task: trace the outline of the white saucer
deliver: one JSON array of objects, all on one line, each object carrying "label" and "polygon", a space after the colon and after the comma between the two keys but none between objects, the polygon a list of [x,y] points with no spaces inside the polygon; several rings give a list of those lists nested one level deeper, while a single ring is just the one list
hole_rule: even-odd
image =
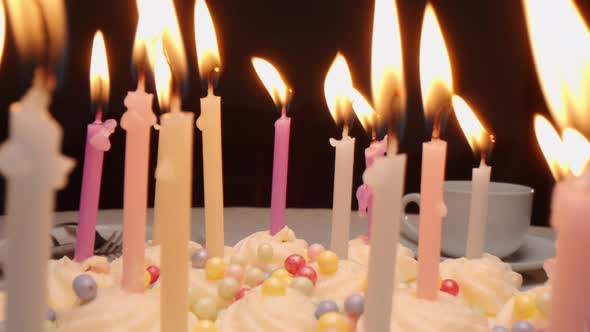
[{"label": "white saucer", "polygon": [[[525,237],[523,246],[510,256],[502,260],[511,265],[513,270],[520,273],[534,271],[542,269],[544,261],[555,256],[555,251],[554,240],[547,238],[538,236],[531,234],[527,234]],[[401,235],[400,241],[403,245],[409,248],[415,252],[417,252],[417,248],[416,244],[402,236]],[[447,257],[443,257],[445,260]]]}]

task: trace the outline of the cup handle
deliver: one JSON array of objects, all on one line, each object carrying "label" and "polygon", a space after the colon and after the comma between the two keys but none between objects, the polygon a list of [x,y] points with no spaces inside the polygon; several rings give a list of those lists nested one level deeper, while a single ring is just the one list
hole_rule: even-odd
[{"label": "cup handle", "polygon": [[401,222],[401,231],[404,236],[415,242],[419,241],[418,240],[418,230],[415,225],[414,225],[408,221],[408,215],[405,211],[407,207],[410,203],[414,203],[420,206],[420,193],[411,193],[403,196],[402,200],[403,216]]}]

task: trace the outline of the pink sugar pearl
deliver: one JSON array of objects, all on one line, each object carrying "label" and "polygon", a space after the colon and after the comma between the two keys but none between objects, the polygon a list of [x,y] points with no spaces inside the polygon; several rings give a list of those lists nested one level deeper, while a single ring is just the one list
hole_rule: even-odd
[{"label": "pink sugar pearl", "polygon": [[244,270],[242,266],[238,264],[232,264],[227,267],[226,273],[226,277],[231,277],[240,282],[242,281],[244,274]]},{"label": "pink sugar pearl", "polygon": [[89,270],[96,273],[101,274],[109,274],[111,269],[111,268],[110,264],[105,262],[106,263],[99,263],[95,265],[90,266]]},{"label": "pink sugar pearl", "polygon": [[308,256],[310,261],[317,261],[317,260],[319,256],[325,249],[323,245],[319,244],[313,244],[308,247]]}]

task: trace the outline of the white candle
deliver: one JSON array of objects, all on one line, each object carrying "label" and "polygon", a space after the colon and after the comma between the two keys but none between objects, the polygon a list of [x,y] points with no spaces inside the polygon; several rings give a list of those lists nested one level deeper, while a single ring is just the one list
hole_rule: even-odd
[{"label": "white candle", "polygon": [[208,95],[201,99],[201,114],[196,124],[203,134],[203,172],[206,242],[206,246],[210,257],[224,257],[224,211],[223,182],[222,146],[221,123],[221,98],[214,95],[213,86],[215,79],[210,75],[216,75],[219,71],[220,60],[217,39],[212,19],[205,0],[197,0],[195,7],[195,33],[197,53],[201,78],[208,81]]},{"label": "white candle", "polygon": [[485,248],[485,238],[488,213],[488,195],[491,172],[491,167],[486,165],[486,159],[495,141],[494,136],[488,133],[470,107],[460,96],[453,96],[453,104],[454,112],[465,136],[472,150],[481,154],[481,162],[479,168],[474,168],[472,175],[472,192],[469,219],[468,228],[468,234],[466,248],[466,257],[471,258],[479,258],[483,255]]},{"label": "white candle", "polygon": [[335,149],[335,161],[331,239],[331,248],[339,257],[348,258],[348,245],[350,230],[353,175],[355,139],[348,136],[350,118],[353,113],[351,103],[358,92],[353,89],[351,75],[345,57],[338,53],[325,78],[324,89],[325,98],[331,114],[336,123],[343,123],[342,140],[330,139],[330,143]]},{"label": "white candle", "polygon": [[335,252],[338,256],[344,258],[348,257],[348,243],[350,235],[351,205],[353,180],[355,139],[345,135],[341,140],[330,139],[330,144],[336,149],[335,156],[334,189],[333,196],[332,222],[331,237],[331,250]]},{"label": "white candle", "polygon": [[370,241],[370,250],[365,312],[366,312],[365,325],[365,331],[389,331],[391,322],[392,295],[394,291],[394,280],[397,250],[399,239],[401,208],[401,200],[403,192],[406,163],[406,154],[392,154],[375,160],[374,164],[364,172],[363,179],[373,190],[373,214],[372,229]]},{"label": "white candle", "polygon": [[50,92],[41,77],[37,75],[33,86],[20,101],[11,105],[9,126],[10,138],[0,147],[0,170],[7,180],[6,220],[7,252],[5,266],[6,275],[7,309],[7,331],[34,332],[42,331],[47,312],[47,261],[50,257],[50,233],[52,226],[56,191],[66,186],[68,174],[75,163],[61,154],[62,130],[58,123],[52,118],[48,110],[50,102]]},{"label": "white candle", "polygon": [[488,196],[491,171],[492,167],[487,166],[483,160],[479,167],[473,169],[472,176],[472,191],[469,218],[468,235],[467,239],[466,254],[466,258],[478,258],[482,257],[485,250],[485,239],[488,211]]}]

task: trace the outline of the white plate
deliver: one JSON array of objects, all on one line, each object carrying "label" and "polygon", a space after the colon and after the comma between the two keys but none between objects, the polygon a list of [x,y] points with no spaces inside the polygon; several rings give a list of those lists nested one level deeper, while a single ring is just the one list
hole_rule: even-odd
[{"label": "white plate", "polygon": [[[554,240],[548,238],[536,236],[528,233],[525,237],[523,246],[510,256],[502,260],[511,265],[513,270],[520,273],[533,271],[542,269],[544,261],[555,256]],[[417,248],[416,244],[402,236],[400,240],[401,243],[416,252],[417,252]],[[443,257],[444,260],[447,257]]]}]

